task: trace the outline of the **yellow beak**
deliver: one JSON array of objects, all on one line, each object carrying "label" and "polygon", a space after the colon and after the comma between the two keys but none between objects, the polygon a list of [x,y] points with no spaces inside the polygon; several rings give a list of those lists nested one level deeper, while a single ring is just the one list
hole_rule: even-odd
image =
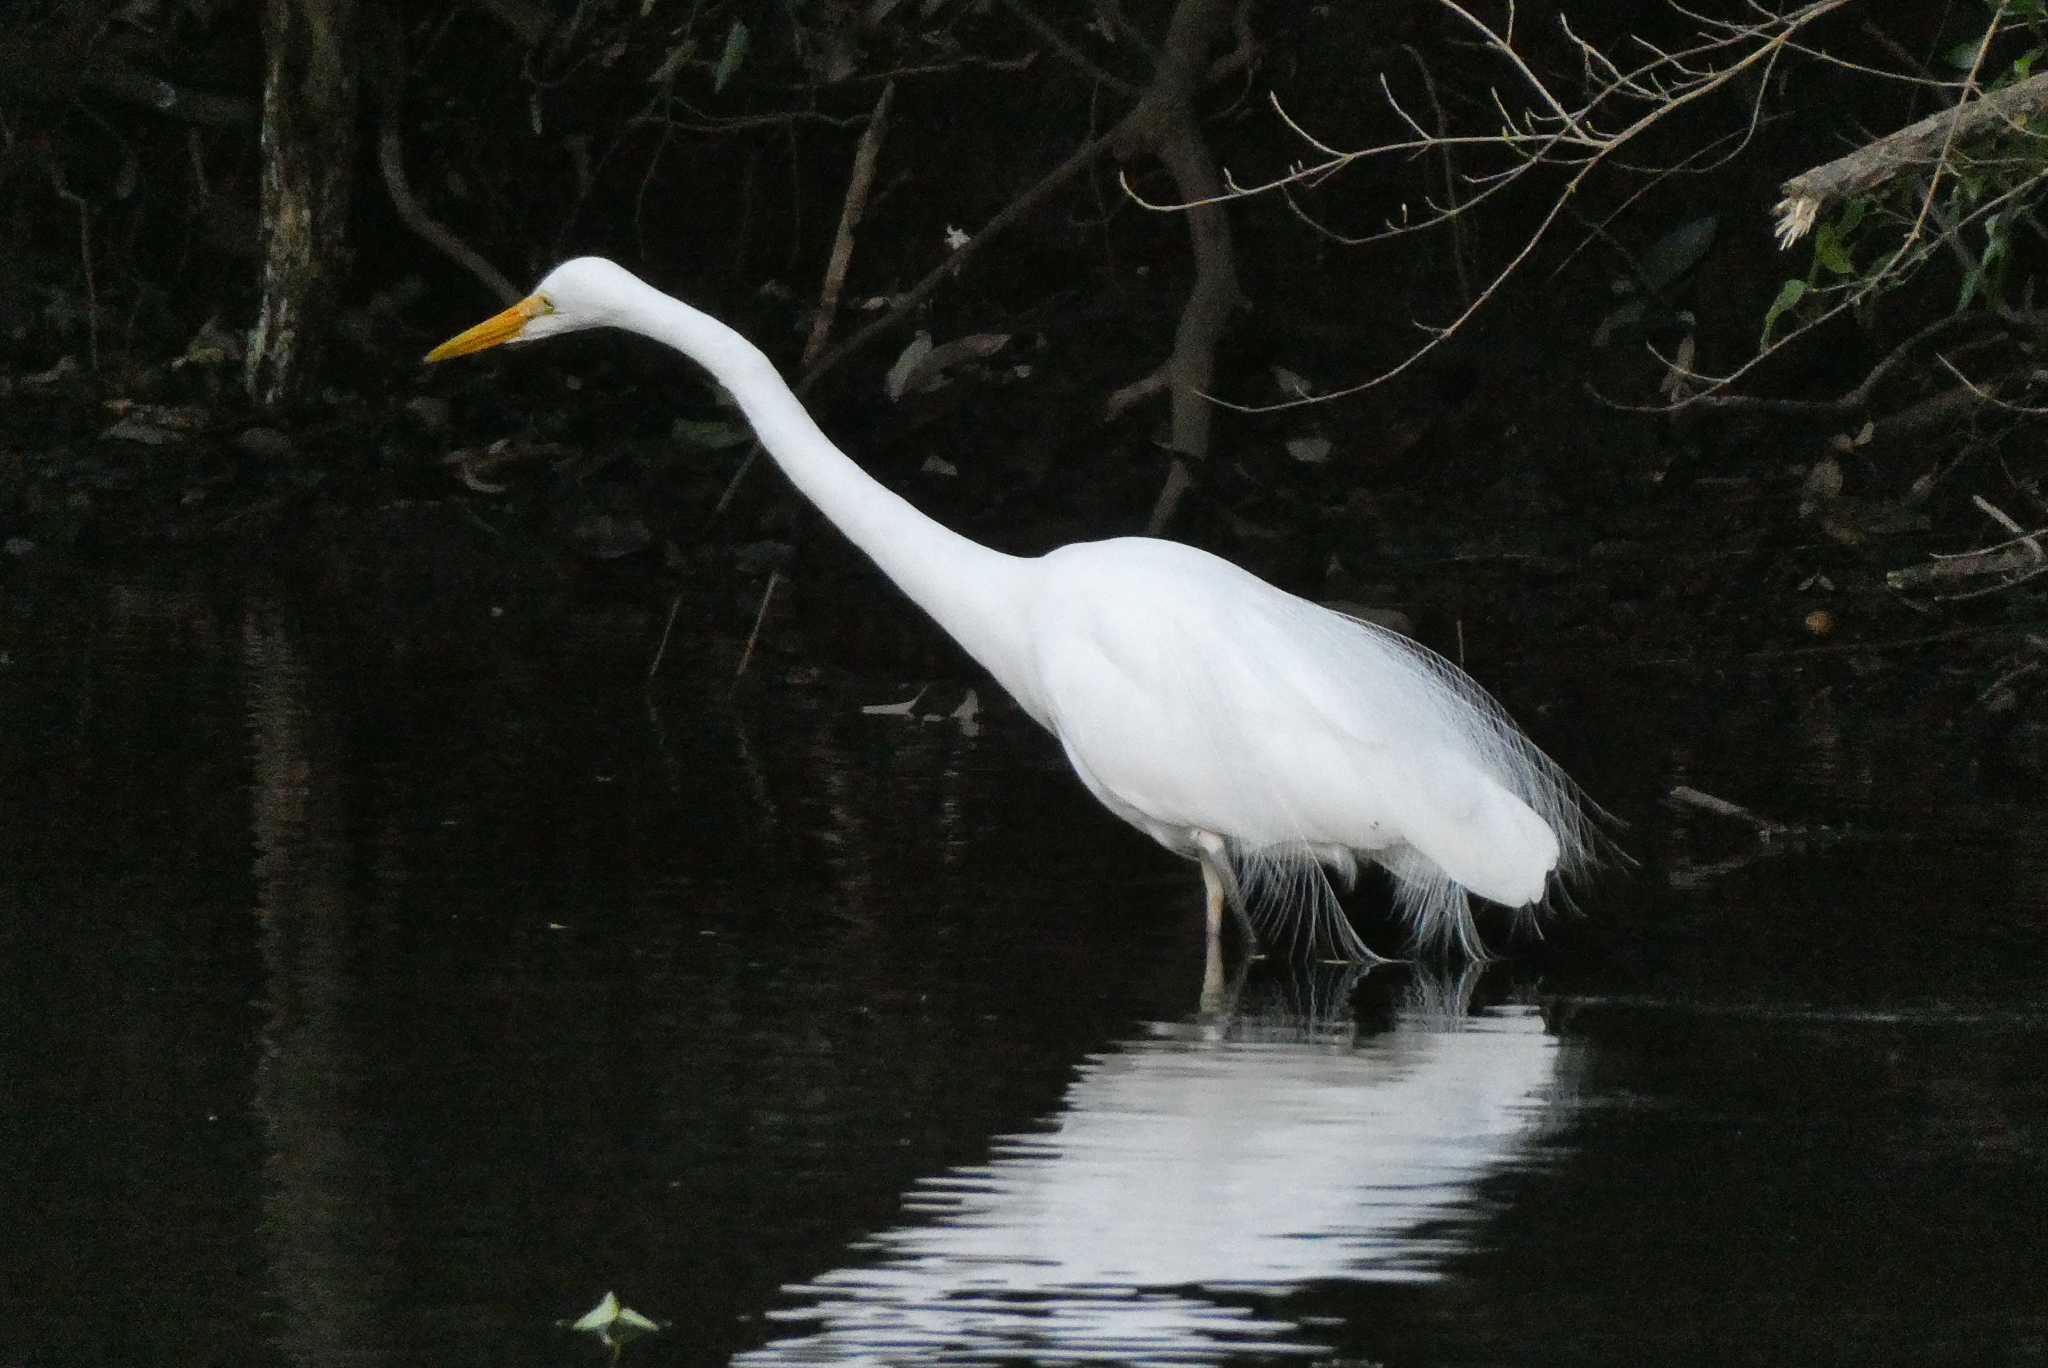
[{"label": "yellow beak", "polygon": [[552,311],[547,302],[539,295],[533,295],[442,343],[427,354],[424,361],[431,363],[484,350],[518,338],[529,320]]}]

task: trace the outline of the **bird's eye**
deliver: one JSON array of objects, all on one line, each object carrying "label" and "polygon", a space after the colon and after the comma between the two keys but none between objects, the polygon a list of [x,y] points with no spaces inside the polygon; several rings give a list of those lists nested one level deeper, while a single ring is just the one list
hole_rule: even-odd
[{"label": "bird's eye", "polygon": [[551,314],[557,311],[551,299],[544,294],[539,296],[539,302],[543,313]]}]

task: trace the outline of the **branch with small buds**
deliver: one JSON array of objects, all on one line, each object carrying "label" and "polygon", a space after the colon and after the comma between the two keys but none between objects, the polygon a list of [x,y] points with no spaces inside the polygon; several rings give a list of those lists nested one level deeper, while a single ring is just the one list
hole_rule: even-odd
[{"label": "branch with small buds", "polygon": [[[1518,114],[1497,88],[1489,93],[1499,126],[1487,133],[1458,133],[1426,127],[1407,110],[1384,74],[1379,81],[1383,96],[1407,135],[1349,150],[1306,129],[1276,96],[1270,97],[1275,117],[1313,154],[1266,179],[1246,183],[1226,173],[1223,190],[1209,200],[1168,203],[1146,200],[1125,186],[1135,203],[1158,212],[1183,212],[1219,201],[1278,194],[1300,220],[1338,244],[1355,246],[1457,224],[1533,173],[1553,170],[1566,176],[1534,227],[1448,324],[1419,324],[1426,336],[1400,362],[1342,388],[1265,405],[1225,405],[1257,412],[1321,402],[1371,389],[1404,373],[1462,329],[1534,255],[1591,176],[1674,115],[1755,76],[1740,129],[1670,166],[1629,166],[1631,172],[1655,175],[1711,169],[1740,153],[1763,121],[1761,103],[1771,70],[1788,51],[1808,51],[1800,36],[1812,25],[1859,0],[1813,0],[1785,12],[1734,22],[1697,14],[1672,0],[1672,9],[1699,25],[1694,40],[1668,51],[1636,37],[1642,55],[1618,59],[1573,30],[1567,17],[1559,15],[1560,31],[1578,57],[1587,92],[1569,98],[1524,55],[1516,36],[1517,6],[1509,0],[1505,23],[1495,28],[1458,0],[1434,0],[1489,52],[1507,63],[1526,102]],[[1464,173],[1442,198],[1427,197],[1425,213],[1411,216],[1404,204],[1400,215],[1365,233],[1343,233],[1314,217],[1297,194],[1356,164],[1379,158],[1451,153],[1494,154],[1502,159],[1494,169]]]}]

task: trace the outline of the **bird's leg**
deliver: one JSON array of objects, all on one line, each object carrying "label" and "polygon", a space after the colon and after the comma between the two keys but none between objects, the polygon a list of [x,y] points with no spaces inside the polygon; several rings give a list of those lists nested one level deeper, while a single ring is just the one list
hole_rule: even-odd
[{"label": "bird's leg", "polygon": [[1235,916],[1249,953],[1258,954],[1259,939],[1250,919],[1239,884],[1231,867],[1223,838],[1211,832],[1196,832],[1195,837],[1205,884],[1207,934],[1211,944],[1219,940],[1223,909],[1227,905]]},{"label": "bird's leg", "polygon": [[1205,1021],[1226,1023],[1235,1017],[1252,964],[1252,957],[1239,958],[1226,980],[1219,941],[1211,938],[1207,943],[1202,993],[1198,1010]]},{"label": "bird's leg", "polygon": [[1205,1016],[1218,1016],[1224,1014],[1229,1004],[1226,995],[1220,941],[1215,928],[1221,917],[1214,916],[1214,907],[1212,899],[1212,930],[1206,941],[1205,966],[1199,1009]]},{"label": "bird's leg", "polygon": [[1199,861],[1205,885],[1207,939],[1213,945],[1219,940],[1222,916],[1226,899],[1222,880],[1205,854]]}]

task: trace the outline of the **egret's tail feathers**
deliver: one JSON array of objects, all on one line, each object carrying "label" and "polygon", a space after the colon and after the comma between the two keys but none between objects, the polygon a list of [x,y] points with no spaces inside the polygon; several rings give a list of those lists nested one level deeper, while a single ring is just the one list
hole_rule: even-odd
[{"label": "egret's tail feathers", "polygon": [[1375,858],[1387,871],[1393,883],[1393,904],[1397,915],[1407,925],[1412,946],[1425,955],[1441,958],[1454,946],[1468,959],[1479,963],[1490,958],[1474,920],[1466,887],[1425,854],[1407,845],[1375,853]]},{"label": "egret's tail feathers", "polygon": [[1433,777],[1438,789],[1434,800],[1417,802],[1406,818],[1404,847],[1466,891],[1510,908],[1542,902],[1551,878],[1564,861],[1565,852],[1556,829],[1519,796],[1488,774],[1446,759]]},{"label": "egret's tail feathers", "polygon": [[[1474,919],[1471,897],[1501,904],[1530,922],[1612,849],[1598,825],[1598,810],[1480,686],[1449,661],[1401,635],[1284,595],[1261,601],[1272,616],[1250,635],[1262,661],[1306,661],[1292,674],[1279,665],[1228,676],[1240,691],[1261,690],[1294,699],[1306,721],[1267,747],[1225,751],[1216,779],[1221,790],[1239,794],[1263,835],[1256,841],[1246,832],[1228,842],[1229,863],[1255,931],[1269,941],[1333,959],[1375,960],[1344,914],[1332,877],[1348,886],[1361,863],[1379,863],[1390,873],[1394,906],[1418,955],[1489,959]],[[1216,684],[1215,714],[1227,715],[1236,695]]]},{"label": "egret's tail feathers", "polygon": [[[1572,780],[1526,736],[1490,694],[1450,661],[1409,638],[1375,624],[1338,614],[1322,613],[1331,634],[1328,640],[1356,653],[1355,672],[1360,679],[1380,681],[1380,688],[1361,692],[1359,707],[1384,707],[1390,702],[1410,714],[1417,731],[1433,734],[1449,751],[1516,800],[1529,823],[1546,831],[1555,851],[1544,876],[1554,871],[1562,882],[1574,881],[1616,853],[1612,840],[1598,829],[1599,809],[1587,800]],[[1466,880],[1467,888],[1512,907],[1532,900],[1527,896],[1497,896],[1476,880]],[[1538,899],[1547,878],[1537,877]]]},{"label": "egret's tail feathers", "polygon": [[[1388,962],[1369,948],[1351,925],[1320,851],[1298,843],[1254,848],[1234,843],[1228,851],[1235,895],[1241,898],[1260,940],[1275,949],[1325,960],[1376,963]],[[1442,960],[1454,950],[1472,963],[1491,959],[1473,915],[1466,886],[1425,853],[1407,845],[1373,853],[1373,858],[1391,877],[1393,910],[1407,929],[1410,945],[1423,958]],[[1344,860],[1332,862],[1339,877],[1348,880],[1358,863],[1348,851]],[[1538,902],[1530,898],[1517,911],[1532,918]]]},{"label": "egret's tail feathers", "polygon": [[[1360,863],[1354,851],[1333,859],[1331,851],[1302,844],[1251,846],[1231,842],[1227,848],[1230,896],[1241,904],[1261,942],[1279,951],[1326,960],[1369,964],[1390,962],[1369,948],[1351,925],[1331,876],[1349,888]],[[1405,927],[1411,949],[1424,961],[1441,961],[1455,954],[1477,964],[1492,959],[1473,914],[1470,886],[1415,846],[1404,845],[1373,852],[1370,860],[1385,869],[1391,882],[1393,912]],[[1513,903],[1501,898],[1516,919],[1517,930],[1541,932],[1539,911],[1550,905],[1572,906],[1559,869]]]},{"label": "egret's tail feathers", "polygon": [[1357,862],[1350,852],[1320,851],[1300,843],[1254,847],[1234,842],[1229,852],[1236,883],[1261,941],[1294,954],[1324,960],[1371,964],[1385,961],[1365,944],[1351,924],[1325,866],[1326,860],[1347,887],[1357,874]]}]

